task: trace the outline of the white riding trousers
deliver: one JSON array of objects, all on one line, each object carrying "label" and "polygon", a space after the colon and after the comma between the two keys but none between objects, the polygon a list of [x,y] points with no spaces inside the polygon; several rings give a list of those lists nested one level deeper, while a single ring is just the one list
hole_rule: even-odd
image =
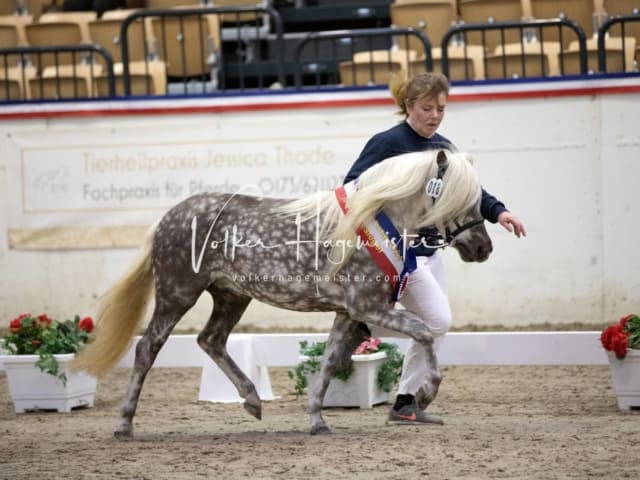
[{"label": "white riding trousers", "polygon": [[[437,357],[442,340],[452,325],[452,315],[446,292],[446,285],[444,267],[440,252],[436,252],[430,257],[417,257],[417,269],[410,275],[407,287],[399,302],[403,307],[419,316],[424,322],[434,337],[433,349]],[[399,384],[398,393],[403,394],[415,394],[426,381],[426,355],[422,345],[411,338],[404,360],[402,373]]]}]

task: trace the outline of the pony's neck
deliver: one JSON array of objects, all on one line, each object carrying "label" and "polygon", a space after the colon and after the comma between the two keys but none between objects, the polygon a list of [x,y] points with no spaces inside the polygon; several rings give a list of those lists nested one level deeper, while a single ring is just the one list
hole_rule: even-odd
[{"label": "pony's neck", "polygon": [[425,195],[421,192],[402,199],[387,202],[383,209],[388,216],[392,221],[397,230],[401,233],[413,234],[417,232],[419,228],[418,221],[426,215],[427,211],[424,199]]}]

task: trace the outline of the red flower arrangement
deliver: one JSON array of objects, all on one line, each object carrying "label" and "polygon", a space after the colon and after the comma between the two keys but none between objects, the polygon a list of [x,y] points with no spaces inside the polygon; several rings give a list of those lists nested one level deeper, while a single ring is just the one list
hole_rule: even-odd
[{"label": "red flower arrangement", "polygon": [[360,343],[353,353],[356,355],[363,355],[375,353],[379,352],[379,346],[381,343],[381,338],[367,338]]},{"label": "red flower arrangement", "polygon": [[34,316],[30,314],[22,314],[9,322],[9,334],[3,338],[2,346],[7,354],[16,355],[38,355],[39,359],[36,364],[42,371],[56,376],[66,383],[66,374],[59,372],[59,364],[53,355],[74,353],[78,352],[82,346],[88,342],[90,333],[94,330],[94,320],[90,317],[81,318],[76,315],[74,319],[60,322],[51,318],[45,314]]},{"label": "red flower arrangement", "polygon": [[606,350],[614,352],[617,358],[621,359],[625,358],[628,349],[640,349],[640,317],[635,314],[630,314],[621,318],[618,323],[605,328],[601,334],[600,340],[603,346]]}]

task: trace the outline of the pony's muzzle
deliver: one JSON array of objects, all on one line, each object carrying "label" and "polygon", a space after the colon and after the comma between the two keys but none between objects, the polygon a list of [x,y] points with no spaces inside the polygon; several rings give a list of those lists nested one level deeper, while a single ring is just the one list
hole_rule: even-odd
[{"label": "pony's muzzle", "polygon": [[449,244],[457,250],[462,260],[466,262],[476,262],[480,263],[486,261],[489,257],[493,250],[492,242],[487,238],[477,242],[473,239],[463,242],[455,239]]}]

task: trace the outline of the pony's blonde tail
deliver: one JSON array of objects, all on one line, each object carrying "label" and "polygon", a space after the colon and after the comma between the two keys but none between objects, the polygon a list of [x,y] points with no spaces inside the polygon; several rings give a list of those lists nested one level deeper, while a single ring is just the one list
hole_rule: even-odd
[{"label": "pony's blonde tail", "polygon": [[157,223],[147,233],[143,243],[134,261],[122,277],[102,296],[96,316],[96,329],[89,344],[77,355],[71,365],[72,370],[84,370],[95,376],[100,376],[109,372],[126,352],[132,338],[138,329],[146,309],[148,300],[154,288],[154,281],[151,263],[153,236]]}]

